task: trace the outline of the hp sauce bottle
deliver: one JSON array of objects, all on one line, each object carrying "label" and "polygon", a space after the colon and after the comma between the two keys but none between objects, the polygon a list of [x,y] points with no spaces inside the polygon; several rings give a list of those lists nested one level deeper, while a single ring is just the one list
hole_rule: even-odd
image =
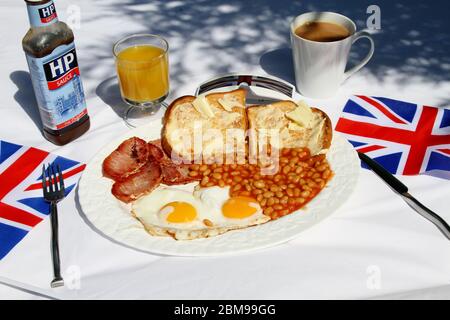
[{"label": "hp sauce bottle", "polygon": [[22,44],[28,64],[31,78],[43,125],[43,134],[51,142],[58,145],[63,145],[79,137],[89,129],[90,123],[87,111],[84,92],[82,86],[72,30],[63,22],[59,21],[53,0],[25,0],[27,7],[30,24],[30,28],[22,40]]}]

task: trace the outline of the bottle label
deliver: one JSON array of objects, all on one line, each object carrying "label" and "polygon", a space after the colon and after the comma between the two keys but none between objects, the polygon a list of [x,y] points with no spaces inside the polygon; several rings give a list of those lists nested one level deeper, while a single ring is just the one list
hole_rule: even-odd
[{"label": "bottle label", "polygon": [[34,90],[44,127],[54,130],[60,130],[81,119],[87,112],[85,98],[80,76],[74,42],[68,45],[62,45],[56,48],[51,54],[41,58],[36,58],[26,54]]},{"label": "bottle label", "polygon": [[56,9],[52,0],[46,3],[41,5],[27,5],[28,14],[30,23],[32,27],[39,27],[46,26],[58,21],[57,16]]}]

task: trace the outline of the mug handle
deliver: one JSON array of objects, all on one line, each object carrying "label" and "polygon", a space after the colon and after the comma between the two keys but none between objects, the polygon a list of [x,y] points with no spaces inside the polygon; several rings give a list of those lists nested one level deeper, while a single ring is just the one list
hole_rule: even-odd
[{"label": "mug handle", "polygon": [[352,44],[359,40],[360,39],[365,38],[369,40],[371,46],[369,52],[362,61],[344,73],[344,80],[348,79],[349,77],[359,70],[365,65],[366,65],[371,58],[374,52],[374,46],[375,48],[374,42],[372,38],[368,32],[364,31],[358,31],[353,37]]}]

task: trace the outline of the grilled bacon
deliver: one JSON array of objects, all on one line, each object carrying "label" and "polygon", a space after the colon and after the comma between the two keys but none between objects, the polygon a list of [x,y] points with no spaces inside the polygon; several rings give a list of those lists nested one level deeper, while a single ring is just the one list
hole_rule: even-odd
[{"label": "grilled bacon", "polygon": [[149,157],[153,158],[155,161],[160,162],[165,158],[167,158],[160,145],[158,145],[158,140],[156,140],[151,142],[150,142],[147,144],[149,152]]},{"label": "grilled bacon", "polygon": [[197,178],[189,177],[188,164],[175,164],[163,151],[160,140],[152,141],[148,143],[141,139],[136,137],[132,137],[121,143],[118,148],[109,155],[103,162],[103,172],[105,176],[115,180],[112,189],[112,194],[121,201],[128,203],[153,190],[161,183],[168,185],[186,184],[198,180]]},{"label": "grilled bacon", "polygon": [[150,150],[150,154],[160,163],[162,171],[162,183],[169,185],[174,185],[185,184],[193,182],[200,179],[189,176],[189,165],[185,164],[175,164],[164,152],[161,146],[161,140],[155,140],[148,143]]},{"label": "grilled bacon", "polygon": [[136,137],[132,137],[121,143],[118,148],[109,155],[103,162],[103,171],[104,175],[114,180],[119,181],[123,180],[140,169],[149,159],[149,151],[147,143],[143,140]]},{"label": "grilled bacon", "polygon": [[185,184],[200,180],[199,178],[189,177],[189,170],[187,165],[175,165],[163,165],[162,167],[163,183],[167,185],[174,185]]},{"label": "grilled bacon", "polygon": [[128,203],[136,199],[145,194],[149,193],[155,189],[160,183],[162,178],[162,172],[159,163],[149,161],[143,166],[135,173],[129,176],[123,181],[116,181],[113,185],[112,189],[112,193],[115,197],[124,202]]}]

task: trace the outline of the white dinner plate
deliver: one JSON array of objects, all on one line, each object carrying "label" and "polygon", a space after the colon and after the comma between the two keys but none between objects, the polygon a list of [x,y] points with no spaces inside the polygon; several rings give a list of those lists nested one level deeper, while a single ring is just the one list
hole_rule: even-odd
[{"label": "white dinner plate", "polygon": [[[334,133],[332,144],[327,157],[334,172],[334,176],[324,189],[304,208],[282,218],[257,226],[233,231],[214,237],[202,239],[179,241],[175,240],[170,237],[159,237],[148,234],[141,223],[130,214],[130,206],[119,201],[110,193],[113,181],[102,176],[102,163],[106,156],[116,149],[121,142],[130,137],[136,136],[148,141],[160,138],[161,120],[151,122],[144,126],[136,128],[112,142],[100,151],[87,165],[79,184],[78,193],[80,205],[85,216],[100,233],[115,241],[136,249],[151,253],[181,256],[206,256],[221,255],[267,248],[290,240],[300,235],[302,231],[318,223],[330,215],[349,198],[356,185],[360,168],[359,160],[357,155],[350,143],[338,133]],[[196,183],[191,183],[185,187],[193,189]]]}]

